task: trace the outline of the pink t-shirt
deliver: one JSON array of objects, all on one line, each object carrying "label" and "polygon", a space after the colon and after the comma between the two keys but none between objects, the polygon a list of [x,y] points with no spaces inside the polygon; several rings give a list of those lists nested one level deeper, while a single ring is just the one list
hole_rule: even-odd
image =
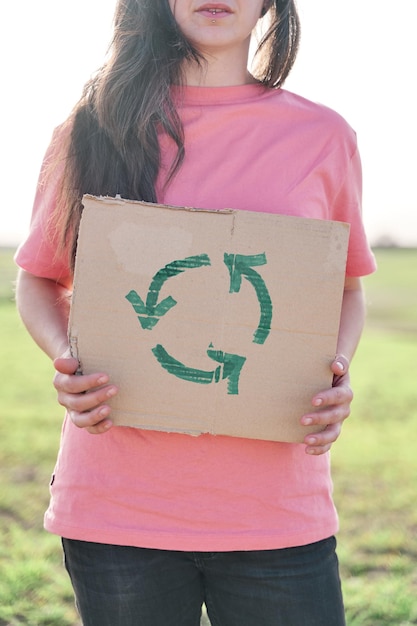
[{"label": "pink t-shirt", "polygon": [[[329,455],[306,456],[304,445],[207,435],[196,437],[115,426],[105,435],[95,436],[75,427],[67,417],[64,423],[60,449],[51,487],[51,502],[45,516],[45,527],[52,532],[73,539],[165,549],[209,551],[267,549],[302,545],[328,537],[338,530],[338,521],[332,498]],[[365,238],[360,215],[361,171],[354,132],[337,113],[283,90],[265,90],[257,84],[226,88],[188,88],[176,93],[177,105],[184,125],[186,157],[181,169],[166,190],[162,185],[176,149],[171,139],[161,135],[162,165],[157,191],[160,203],[203,208],[230,208],[345,221],[351,224],[347,272],[351,277],[372,273],[376,265]],[[16,262],[29,272],[71,285],[71,274],[64,259],[56,259],[54,238],[48,227],[48,215],[54,207],[54,189],[40,188],[36,196],[31,232],[16,254]]]}]

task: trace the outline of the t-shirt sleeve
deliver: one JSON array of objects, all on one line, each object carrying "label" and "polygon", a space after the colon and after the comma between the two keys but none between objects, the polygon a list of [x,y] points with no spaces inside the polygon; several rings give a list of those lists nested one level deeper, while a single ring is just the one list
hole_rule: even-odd
[{"label": "t-shirt sleeve", "polygon": [[37,276],[54,280],[67,288],[71,288],[72,282],[72,274],[69,264],[69,255],[65,252],[58,254],[58,238],[53,225],[53,215],[55,211],[58,192],[62,177],[63,167],[61,163],[56,164],[56,156],[63,138],[63,131],[61,126],[55,130],[50,144],[46,152],[42,165],[36,189],[28,237],[20,244],[15,255],[15,262],[21,268]]},{"label": "t-shirt sleeve", "polygon": [[352,156],[348,161],[342,184],[336,196],[332,209],[332,219],[350,223],[350,232],[348,252],[346,272],[347,276],[356,277],[364,276],[370,274],[375,271],[376,267],[375,258],[369,245],[362,220],[362,172],[361,161],[358,149],[356,148]]}]

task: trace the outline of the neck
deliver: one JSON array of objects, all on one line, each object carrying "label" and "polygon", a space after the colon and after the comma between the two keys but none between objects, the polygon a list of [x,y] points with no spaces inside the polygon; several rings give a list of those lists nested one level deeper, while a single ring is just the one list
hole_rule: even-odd
[{"label": "neck", "polygon": [[205,53],[203,62],[199,65],[192,62],[186,65],[184,69],[185,79],[186,84],[190,86],[221,87],[242,85],[257,82],[247,69],[247,54],[242,55],[241,51],[231,55],[229,50],[223,54],[217,50],[215,54]]}]

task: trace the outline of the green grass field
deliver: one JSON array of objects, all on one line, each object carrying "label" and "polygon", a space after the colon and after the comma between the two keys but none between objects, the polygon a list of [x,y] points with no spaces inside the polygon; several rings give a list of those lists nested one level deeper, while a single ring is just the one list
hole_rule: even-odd
[{"label": "green grass field", "polygon": [[[352,368],[355,396],[352,415],[346,423],[340,440],[334,445],[332,455],[335,495],[341,520],[341,530],[338,538],[348,626],[406,626],[417,623],[417,451],[417,250],[383,249],[376,250],[379,272],[365,281],[369,306],[367,327]],[[48,485],[57,452],[62,416],[51,383],[53,371],[48,359],[38,350],[22,327],[14,308],[11,284],[15,274],[9,249],[0,252],[0,398],[0,534],[0,626],[24,624],[32,626],[74,626],[78,624],[70,586],[62,566],[59,539],[42,531],[42,517],[48,501]]]}]

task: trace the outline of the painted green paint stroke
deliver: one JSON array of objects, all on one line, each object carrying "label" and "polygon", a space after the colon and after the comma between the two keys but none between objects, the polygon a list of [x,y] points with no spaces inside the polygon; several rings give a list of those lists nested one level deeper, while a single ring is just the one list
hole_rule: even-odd
[{"label": "painted green paint stroke", "polygon": [[178,275],[189,269],[193,269],[205,266],[210,266],[211,262],[207,254],[202,254],[191,256],[181,260],[173,261],[157,272],[151,282],[145,303],[135,290],[131,290],[125,297],[132,305],[138,317],[138,319],[143,329],[152,330],[159,320],[163,316],[172,308],[177,304],[175,299],[169,296],[158,302],[161,289],[165,282],[170,278]]},{"label": "painted green paint stroke", "polygon": [[272,321],[273,307],[269,292],[261,275],[252,268],[268,264],[265,253],[261,253],[256,255],[238,255],[224,253],[224,261],[230,273],[230,288],[229,293],[239,293],[243,277],[253,285],[260,305],[260,319],[259,324],[254,333],[253,342],[259,344],[264,344],[270,332]]},{"label": "painted green paint stroke", "polygon": [[227,392],[231,395],[238,395],[239,379],[241,371],[247,358],[238,355],[225,353],[224,351],[215,350],[211,343],[207,351],[207,355],[213,360],[221,364],[214,370],[209,371],[188,367],[171,356],[162,345],[158,344],[152,351],[158,361],[165,370],[176,377],[193,383],[204,384],[218,383],[223,380],[227,379]]}]

